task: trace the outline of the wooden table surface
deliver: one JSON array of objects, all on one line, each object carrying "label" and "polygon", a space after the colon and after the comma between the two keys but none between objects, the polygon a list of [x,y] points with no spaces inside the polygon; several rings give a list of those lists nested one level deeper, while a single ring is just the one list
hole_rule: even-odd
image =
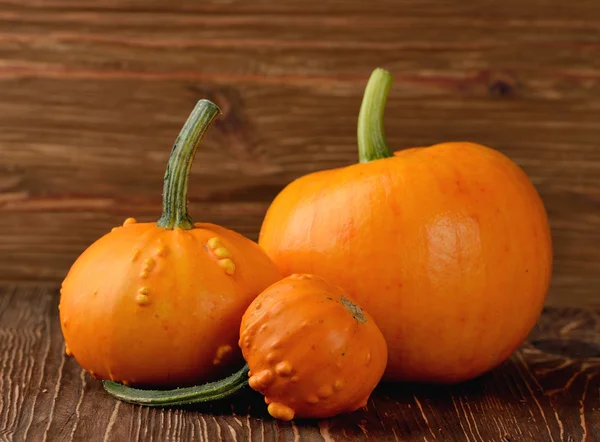
[{"label": "wooden table surface", "polygon": [[530,339],[509,361],[490,373],[473,381],[454,386],[380,385],[364,410],[331,419],[285,423],[270,419],[260,395],[248,390],[231,400],[206,406],[181,409],[153,409],[119,402],[105,393],[100,382],[85,374],[72,358],[65,356],[57,309],[58,291],[32,287],[2,286],[0,292],[0,441],[163,441],[170,440],[193,441],[345,441],[362,440],[385,441],[475,441],[487,442],[548,441],[600,441],[600,309],[547,308]]}]

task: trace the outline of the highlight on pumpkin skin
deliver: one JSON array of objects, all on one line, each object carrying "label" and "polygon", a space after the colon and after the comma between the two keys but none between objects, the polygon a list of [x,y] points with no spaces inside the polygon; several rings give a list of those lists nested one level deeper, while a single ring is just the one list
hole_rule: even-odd
[{"label": "highlight on pumpkin skin", "polygon": [[289,276],[271,286],[258,296],[248,308],[242,319],[239,344],[250,369],[249,386],[264,395],[269,413],[275,418],[288,421],[296,417],[305,418],[324,418],[347,412],[351,412],[365,406],[371,393],[381,378],[387,362],[387,348],[384,337],[371,317],[357,305],[338,287],[317,276],[303,274]]},{"label": "highlight on pumpkin skin", "polygon": [[[222,378],[243,363],[241,352],[237,345],[239,325],[244,311],[258,293],[281,278],[276,266],[256,243],[231,230],[209,223],[193,223],[187,208],[187,184],[192,161],[205,132],[220,112],[215,104],[207,100],[199,100],[172,147],[164,179],[162,216],[156,223],[140,223],[131,217],[87,248],[72,266],[61,288],[60,310],[61,324],[67,350],[85,370],[102,380],[114,380],[137,387],[183,387]],[[206,246],[209,242],[215,246],[209,251]]]}]

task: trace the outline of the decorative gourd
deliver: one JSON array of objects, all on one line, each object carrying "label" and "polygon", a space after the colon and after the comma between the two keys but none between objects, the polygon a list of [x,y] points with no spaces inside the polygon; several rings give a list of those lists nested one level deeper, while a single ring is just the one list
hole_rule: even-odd
[{"label": "decorative gourd", "polygon": [[182,386],[210,380],[230,373],[241,365],[241,354],[237,346],[239,326],[242,315],[255,296],[281,278],[275,266],[257,244],[230,230],[216,225],[192,222],[187,211],[187,182],[194,155],[204,133],[220,111],[211,101],[201,100],[196,106],[175,142],[165,175],[162,218],[156,223],[137,223],[132,217],[90,246],[74,263],[62,285],[60,304],[60,318],[67,354],[73,355],[82,367],[96,378],[113,380],[128,384],[155,386]]},{"label": "decorative gourd", "polygon": [[485,146],[467,142],[444,143],[425,148],[412,148],[392,153],[386,144],[383,127],[384,108],[391,81],[390,73],[376,68],[367,85],[358,120],[358,143],[360,164],[311,174],[295,180],[277,196],[268,211],[260,232],[259,243],[276,263],[284,276],[294,273],[315,273],[340,286],[374,317],[387,340],[389,357],[385,378],[392,380],[442,382],[461,381],[478,376],[501,363],[521,344],[534,325],[542,309],[549,284],[552,262],[552,248],[547,216],[540,197],[524,172],[506,156]]},{"label": "decorative gourd", "polygon": [[287,421],[296,417],[309,418],[326,418],[366,406],[367,400],[383,374],[387,359],[387,349],[384,337],[370,316],[356,305],[338,288],[319,277],[311,275],[292,275],[269,287],[254,300],[243,317],[240,329],[240,346],[250,369],[249,386],[264,394],[269,412],[273,417]]}]

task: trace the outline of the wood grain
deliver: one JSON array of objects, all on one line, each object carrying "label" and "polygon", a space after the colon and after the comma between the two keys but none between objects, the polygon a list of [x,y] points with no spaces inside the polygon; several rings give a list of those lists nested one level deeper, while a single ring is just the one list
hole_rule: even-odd
[{"label": "wood grain", "polygon": [[168,409],[151,409],[118,402],[104,392],[100,383],[83,372],[73,359],[65,356],[57,309],[58,291],[38,287],[0,286],[0,441],[162,441],[166,440],[231,441],[344,441],[365,440],[388,441],[597,441],[600,436],[600,310],[548,307],[528,342],[507,362],[492,372],[476,380],[455,386],[379,385],[365,410],[321,421],[303,420],[287,423],[275,421],[268,416],[261,397],[248,389],[231,400],[202,406]]},{"label": "wood grain", "polygon": [[209,134],[194,165],[189,191],[196,219],[221,223],[255,239],[268,204],[281,188],[298,176],[321,169],[345,166],[356,161],[356,118],[366,78],[375,66],[386,66],[396,77],[388,105],[386,129],[392,147],[428,145],[448,140],[471,140],[494,147],[512,158],[527,171],[543,198],[551,219],[556,259],[549,304],[596,304],[600,278],[600,87],[600,9],[596,0],[528,2],[518,0],[492,1],[333,1],[232,1],[0,0],[0,281],[60,282],[76,256],[90,243],[130,215],[150,221],[159,216],[161,181],[170,147],[188,113],[199,98],[211,98],[225,111]]}]

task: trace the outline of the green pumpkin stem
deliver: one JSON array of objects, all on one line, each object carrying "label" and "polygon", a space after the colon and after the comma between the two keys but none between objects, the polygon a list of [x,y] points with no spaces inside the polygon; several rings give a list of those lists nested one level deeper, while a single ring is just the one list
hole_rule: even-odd
[{"label": "green pumpkin stem", "polygon": [[225,398],[237,392],[248,384],[248,366],[244,365],[240,370],[230,376],[218,381],[196,386],[173,389],[174,390],[148,390],[129,387],[113,381],[103,381],[104,388],[109,394],[122,401],[135,404],[155,407],[178,406],[213,401]]},{"label": "green pumpkin stem", "polygon": [[198,147],[206,131],[213,121],[220,113],[219,107],[210,101],[202,99],[197,103],[179,134],[172,149],[164,178],[163,197],[163,208],[162,215],[157,224],[160,228],[171,229],[179,228],[186,230],[192,229],[194,225],[188,213],[187,201],[188,179],[194,157]]},{"label": "green pumpkin stem", "polygon": [[374,160],[392,157],[393,155],[386,142],[384,131],[384,115],[387,98],[392,82],[392,77],[389,72],[381,68],[377,68],[373,72],[370,77],[366,86],[358,118],[358,131],[357,129],[359,158],[361,163],[369,162]]}]

